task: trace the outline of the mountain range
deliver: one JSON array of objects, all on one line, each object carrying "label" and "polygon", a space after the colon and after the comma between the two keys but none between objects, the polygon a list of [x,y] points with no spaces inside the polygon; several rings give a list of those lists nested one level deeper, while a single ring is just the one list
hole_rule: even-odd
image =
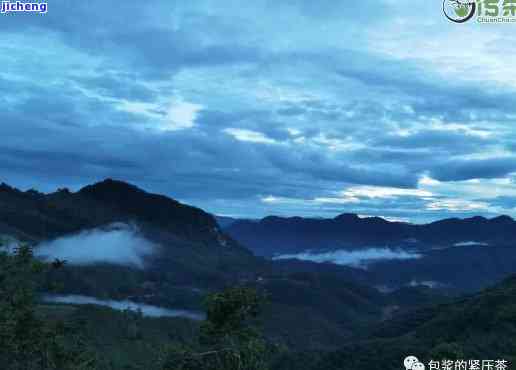
[{"label": "mountain range", "polygon": [[401,222],[391,222],[379,217],[360,217],[355,214],[342,214],[332,219],[327,219],[292,217],[288,218],[270,216],[257,221],[251,220],[237,220],[225,226],[225,231],[235,239],[248,247],[257,255],[268,256],[273,256],[277,254],[296,253],[308,251],[364,248],[366,246],[379,246],[406,247],[423,250],[432,248],[443,247],[462,243],[504,245],[512,245],[516,239],[516,221],[507,215],[489,219],[480,216],[464,219],[452,218],[421,225]]},{"label": "mountain range", "polygon": [[[383,319],[385,309],[395,304],[407,309],[414,304],[399,304],[400,298],[383,293],[362,283],[359,277],[364,273],[345,267],[337,267],[336,273],[318,269],[318,265],[292,262],[276,262],[257,256],[222,230],[213,216],[197,208],[182,204],[168,197],[150,193],[124,182],[109,179],[72,192],[64,188],[48,195],[33,190],[21,191],[5,184],[0,185],[0,235],[34,245],[36,256],[42,251],[51,256],[57,256],[67,262],[63,268],[51,273],[48,281],[58,281],[60,286],[56,293],[72,298],[78,296],[121,301],[129,300],[165,308],[198,311],[202,309],[202,300],[206,293],[235,285],[246,284],[268,292],[270,302],[266,311],[265,330],[270,339],[299,348],[337,348],[341,341],[351,336],[365,324]],[[302,325],[295,318],[306,317]],[[141,257],[142,264],[133,262]],[[146,252],[142,257],[136,254]]]},{"label": "mountain range", "polygon": [[[108,179],[73,192],[63,188],[47,195],[33,190],[21,191],[5,184],[0,185],[0,235],[33,245],[36,252],[43,250],[52,257],[55,253],[66,261],[65,267],[52,273],[48,280],[60,282],[59,295],[77,295],[113,300],[129,300],[171,309],[201,311],[204,294],[230,286],[244,284],[267,292],[269,299],[263,318],[266,336],[273,342],[285,344],[293,350],[319,351],[337,350],[345,343],[363,335],[364,330],[430,305],[449,301],[450,297],[464,291],[475,292],[499,282],[516,271],[516,252],[511,243],[516,232],[515,221],[506,216],[495,218],[449,219],[426,225],[414,225],[346,214],[330,219],[313,219],[269,217],[259,221],[218,218],[200,209],[183,204],[163,195],[152,194],[125,182]],[[373,261],[365,265],[352,265],[329,261],[322,263],[295,257],[309,250],[313,253],[330,253],[335,250],[366,251],[372,246],[395,246],[413,254],[407,259]],[[291,258],[275,260],[272,256],[290,253]],[[132,247],[137,256],[126,255]],[[99,254],[100,260],[90,259]]]}]

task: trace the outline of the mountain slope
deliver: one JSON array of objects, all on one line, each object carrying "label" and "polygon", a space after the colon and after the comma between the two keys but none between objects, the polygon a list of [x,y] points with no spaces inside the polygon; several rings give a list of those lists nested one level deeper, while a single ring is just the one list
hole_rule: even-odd
[{"label": "mountain slope", "polygon": [[456,360],[506,360],[514,364],[516,359],[516,277],[512,277],[498,285],[475,295],[444,304],[412,312],[403,317],[383,323],[370,335],[369,339],[345,345],[338,351],[329,354],[317,353],[304,354],[283,359],[278,365],[277,369],[325,370],[329,369],[396,370],[403,368],[403,359],[409,355],[414,355],[428,367],[429,361]]},{"label": "mountain slope", "polygon": [[192,240],[209,242],[213,239],[218,242],[218,237],[223,237],[218,230],[217,222],[213,216],[197,208],[185,205],[165,196],[148,193],[132,185],[122,182],[108,179],[99,183],[85,187],[78,192],[77,196],[91,199],[115,210],[125,217],[134,218],[161,228],[180,237]]}]

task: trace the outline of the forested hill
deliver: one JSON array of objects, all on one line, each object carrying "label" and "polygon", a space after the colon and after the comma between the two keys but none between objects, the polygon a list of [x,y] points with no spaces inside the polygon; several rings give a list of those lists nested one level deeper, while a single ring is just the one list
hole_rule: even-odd
[{"label": "forested hill", "polygon": [[[35,239],[43,239],[115,222],[135,221],[162,228],[175,235],[182,238],[207,242],[220,242],[221,233],[213,216],[197,208],[182,204],[170,198],[160,195],[148,193],[134,186],[124,182],[109,179],[87,186],[75,193],[63,188],[53,193],[45,194],[32,190],[24,192],[4,184],[0,185],[0,230],[7,230],[20,236]],[[235,244],[225,236],[227,243]]]},{"label": "forested hill", "polygon": [[511,364],[516,364],[516,275],[493,287],[474,295],[443,304],[415,311],[379,325],[367,339],[345,345],[338,351],[328,354],[318,353],[302,354],[288,358],[278,365],[278,369],[317,370],[333,369],[338,370],[358,369],[363,370],[397,370],[402,368],[404,358],[409,355],[414,355],[428,367],[429,361],[456,360],[508,360],[507,369],[512,369]]}]

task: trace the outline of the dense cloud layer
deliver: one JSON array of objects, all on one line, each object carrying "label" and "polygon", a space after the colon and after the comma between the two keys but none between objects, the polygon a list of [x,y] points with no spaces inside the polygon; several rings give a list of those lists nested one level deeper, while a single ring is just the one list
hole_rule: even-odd
[{"label": "dense cloud layer", "polygon": [[[460,33],[442,15],[441,5],[427,2],[414,7],[410,0],[349,2],[290,0],[279,3],[265,0],[251,2],[203,0],[194,2],[155,0],[147,4],[94,0],[86,3],[51,0],[47,15],[13,14],[2,17],[0,48],[0,99],[1,109],[0,179],[24,188],[37,187],[46,192],[62,186],[76,188],[107,176],[127,180],[149,190],[164,193],[216,213],[252,217],[273,213],[327,216],[346,211],[421,221],[448,216],[505,213],[514,214],[516,141],[516,79],[511,67],[516,61],[516,53],[493,45],[511,45],[515,39],[503,27],[468,25],[468,32]],[[341,196],[347,189],[358,186],[432,190],[430,196],[399,194],[381,198]]]},{"label": "dense cloud layer", "polygon": [[157,246],[138,234],[138,230],[135,226],[123,224],[115,224],[102,228],[84,231],[77,234],[66,236],[50,241],[39,244],[34,249],[35,256],[47,260],[51,261],[55,259],[65,260],[72,265],[88,265],[102,263],[130,266],[140,268],[144,268],[145,264],[145,258],[156,252]]}]

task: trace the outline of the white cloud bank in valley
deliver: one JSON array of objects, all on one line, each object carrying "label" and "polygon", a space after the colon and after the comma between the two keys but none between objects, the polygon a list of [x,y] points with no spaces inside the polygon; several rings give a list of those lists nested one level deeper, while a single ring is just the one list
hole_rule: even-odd
[{"label": "white cloud bank in valley", "polygon": [[339,250],[321,253],[311,252],[306,252],[295,254],[287,254],[274,257],[274,260],[291,259],[295,259],[320,263],[331,263],[360,268],[366,268],[368,264],[384,260],[403,260],[416,259],[422,256],[419,254],[410,252],[399,249],[381,248],[368,248],[370,249],[348,251],[350,250]]},{"label": "white cloud bank in valley", "polygon": [[144,268],[145,262],[145,258],[153,254],[157,246],[142,236],[136,226],[132,225],[116,223],[103,228],[99,228],[85,231],[75,234],[61,237],[51,241],[44,242],[36,246],[34,250],[35,256],[44,260],[50,261],[57,258],[63,260],[72,265],[88,265],[100,263],[106,263]]},{"label": "white cloud bank in valley", "polygon": [[484,242],[470,241],[466,241],[462,242],[459,242],[454,244],[455,247],[459,247],[476,246],[489,246],[489,244]]},{"label": "white cloud bank in valley", "polygon": [[155,306],[125,300],[121,301],[107,300],[100,300],[93,297],[78,295],[44,295],[41,299],[45,302],[64,304],[85,305],[95,305],[107,307],[120,311],[128,310],[135,311],[141,311],[144,316],[151,317],[182,317],[194,320],[204,320],[204,314],[190,310],[174,309],[163,308]]},{"label": "white cloud bank in valley", "polygon": [[425,287],[429,288],[434,289],[446,286],[447,285],[437,281],[427,280],[422,281],[416,280],[411,280],[407,285],[407,286],[412,287]]}]

